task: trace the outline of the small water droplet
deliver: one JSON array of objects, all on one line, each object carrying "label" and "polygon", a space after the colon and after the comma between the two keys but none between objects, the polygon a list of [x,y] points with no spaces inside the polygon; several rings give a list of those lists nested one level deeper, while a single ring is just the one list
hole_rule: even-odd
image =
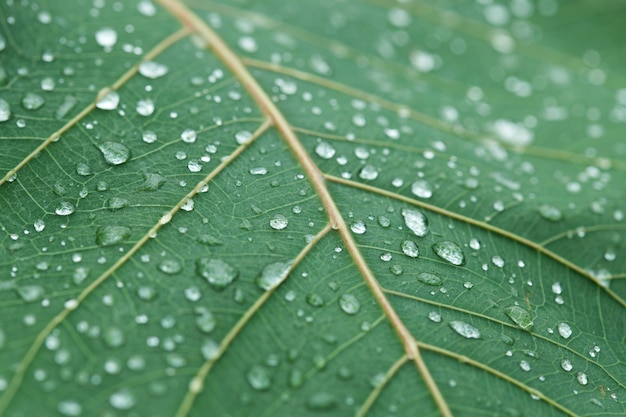
[{"label": "small water droplet", "polygon": [[45,229],[46,225],[44,221],[45,220],[39,219],[35,221],[33,225],[36,232],[41,232]]},{"label": "small water droplet", "polygon": [[443,320],[442,319],[441,315],[438,312],[432,311],[428,313],[428,319],[432,321],[432,322],[439,323]]},{"label": "small water droplet", "polygon": [[366,227],[365,223],[361,220],[354,221],[356,222],[351,223],[350,228],[353,233],[358,234],[360,235],[365,233],[366,231]]},{"label": "small water droplet", "polygon": [[557,324],[558,331],[561,337],[568,339],[571,335],[572,334],[572,330],[569,324],[562,322]]},{"label": "small water droplet", "polygon": [[370,164],[367,164],[360,169],[359,174],[359,178],[366,180],[375,180],[378,176],[378,171],[376,167]]},{"label": "small water droplet", "polygon": [[25,109],[30,110],[36,110],[40,108],[45,104],[45,100],[41,95],[34,93],[28,92],[30,93],[26,93],[22,100],[22,105]]},{"label": "small water droplet", "polygon": [[414,241],[408,240],[406,240],[402,242],[401,247],[402,250],[405,255],[412,258],[417,258],[419,255],[419,249],[417,245]]},{"label": "small water droplet", "polygon": [[442,278],[437,275],[430,273],[424,272],[417,274],[417,279],[421,282],[428,285],[435,286],[440,286],[444,283],[443,282]]},{"label": "small water droplet", "polygon": [[428,220],[424,214],[420,211],[415,209],[405,208],[401,210],[406,225],[413,233],[419,237],[424,237],[428,233],[429,229]]},{"label": "small water droplet", "polygon": [[246,375],[247,380],[250,385],[254,390],[259,391],[265,391],[270,389],[272,384],[269,373],[265,367],[259,365],[255,365],[250,369]]},{"label": "small water droplet", "polygon": [[561,212],[558,208],[548,205],[543,204],[538,208],[539,214],[545,219],[550,221],[555,222],[562,220],[563,216]]},{"label": "small water droplet", "polygon": [[288,221],[287,217],[281,214],[275,214],[271,220],[270,220],[269,224],[272,229],[279,230],[285,229],[288,225]]},{"label": "small water droplet", "polygon": [[417,197],[426,199],[431,198],[433,193],[432,186],[428,181],[424,180],[417,180],[412,184],[411,189],[412,193]]},{"label": "small water droplet", "polygon": [[96,107],[103,110],[115,110],[119,103],[120,98],[118,93],[114,90],[108,92],[97,102]]},{"label": "small water droplet", "polygon": [[587,375],[583,372],[578,372],[576,376],[577,380],[580,384],[584,386],[588,384],[588,379]]},{"label": "small water droplet", "polygon": [[109,398],[109,403],[115,408],[121,410],[128,410],[134,407],[136,403],[136,400],[133,394],[129,391],[125,389],[122,389],[112,394]]},{"label": "small water droplet", "polygon": [[337,405],[338,402],[336,397],[334,394],[327,392],[316,392],[311,395],[308,399],[306,405],[308,409],[315,411],[326,411],[334,409]]},{"label": "small water droplet", "polygon": [[55,212],[56,214],[62,216],[70,215],[74,213],[76,209],[74,205],[72,203],[65,201],[63,201],[59,203],[60,204],[56,207]]},{"label": "small water droplet", "polygon": [[203,307],[196,307],[194,310],[197,316],[195,320],[198,329],[204,333],[211,333],[215,328],[217,324],[217,320],[211,311]]},{"label": "small water droplet", "polygon": [[144,181],[138,188],[138,190],[143,191],[155,191],[161,188],[166,182],[166,178],[158,173],[145,173],[144,176]]},{"label": "small water droplet", "polygon": [[107,327],[103,332],[102,337],[104,342],[108,347],[115,348],[121,347],[126,341],[126,337],[121,329],[117,327]]},{"label": "small water droplet", "polygon": [[247,131],[240,131],[235,134],[235,139],[238,144],[242,145],[246,143],[252,139],[253,135],[251,132]]},{"label": "small water droplet", "polygon": [[438,242],[432,245],[432,248],[435,254],[441,258],[451,263],[451,264],[459,266],[465,264],[465,259],[464,254],[462,250],[456,243],[449,241],[441,241],[443,242]]},{"label": "small water droplet", "polygon": [[118,197],[112,197],[107,200],[106,205],[109,210],[114,211],[123,208],[128,207],[130,203],[127,199],[122,198]]},{"label": "small water droplet", "polygon": [[145,77],[149,79],[156,79],[162,77],[168,73],[168,66],[152,61],[145,61],[140,64],[138,69],[140,74]]},{"label": "small water droplet", "polygon": [[78,162],[75,167],[76,169],[76,173],[79,175],[84,176],[88,176],[93,175],[93,172],[90,166],[82,162]]},{"label": "small water droplet", "polygon": [[11,111],[10,106],[8,102],[1,98],[0,99],[0,122],[3,122],[8,121],[11,115]]},{"label": "small water droplet", "polygon": [[98,228],[96,234],[96,243],[100,246],[106,246],[115,245],[121,243],[130,237],[131,231],[130,227],[114,225],[111,225]]},{"label": "small water droplet", "polygon": [[219,350],[220,346],[217,342],[212,339],[205,339],[201,347],[201,353],[205,360],[213,360],[217,358],[219,354]]},{"label": "small water droplet", "polygon": [[142,99],[137,102],[136,106],[136,110],[138,114],[145,117],[149,116],[153,114],[155,110],[155,106],[153,101],[150,99]]},{"label": "small water droplet", "polygon": [[336,150],[330,143],[323,141],[319,143],[318,143],[315,149],[316,154],[322,158],[325,159],[330,159],[334,157],[336,153]]},{"label": "small water droplet", "polygon": [[62,415],[72,417],[80,416],[82,412],[82,406],[77,401],[71,400],[66,400],[58,402],[57,409]]},{"label": "small water droplet", "polygon": [[316,293],[312,293],[306,297],[306,300],[308,304],[314,307],[320,307],[324,305],[325,304],[324,300],[320,295]]},{"label": "small water droplet", "polygon": [[206,279],[210,286],[216,290],[220,291],[235,281],[238,276],[238,269],[219,259],[211,259],[206,257],[202,257],[196,261],[196,271],[198,275]]},{"label": "small water droplet", "polygon": [[492,257],[492,262],[496,267],[501,268],[503,267],[505,263],[504,259],[500,256],[498,255],[496,255]]},{"label": "small water droplet", "polygon": [[152,143],[156,142],[157,138],[157,134],[153,131],[144,131],[142,135],[142,140],[146,143]]},{"label": "small water droplet", "polygon": [[339,299],[339,305],[342,311],[350,315],[354,315],[359,311],[360,307],[360,303],[354,295],[350,294],[343,294]]},{"label": "small water droplet", "polygon": [[531,370],[531,366],[530,363],[525,360],[521,360],[519,364],[520,367],[523,371],[528,372]]},{"label": "small water droplet", "polygon": [[183,142],[188,143],[193,143],[196,141],[197,137],[197,133],[195,130],[191,129],[186,129],[181,133],[180,137]]},{"label": "small water droplet", "polygon": [[182,271],[182,267],[181,263],[176,260],[172,259],[168,259],[161,261],[158,265],[158,269],[163,272],[169,275],[172,275],[180,273]]},{"label": "small water droplet", "polygon": [[130,157],[130,150],[124,145],[120,143],[114,142],[105,142],[97,146],[104,157],[106,162],[111,165],[119,165],[127,162]]},{"label": "small water droplet", "polygon": [[533,325],[533,321],[529,312],[521,307],[517,306],[512,306],[504,309],[504,313],[517,325],[524,330],[528,331],[532,330]]},{"label": "small water droplet", "polygon": [[471,325],[467,323],[460,321],[452,321],[448,323],[452,329],[457,333],[462,336],[468,339],[478,339],[481,335],[479,330]]},{"label": "small water droplet", "polygon": [[263,290],[268,291],[278,286],[286,277],[290,270],[291,265],[292,261],[287,262],[276,262],[265,266],[261,272],[260,276],[255,281],[258,286]]},{"label": "small water droplet", "polygon": [[107,49],[112,47],[116,44],[117,40],[117,33],[114,29],[110,28],[103,28],[96,32],[95,37],[97,44]]},{"label": "small water droplet", "polygon": [[563,370],[567,372],[569,372],[573,369],[573,365],[570,359],[562,359],[560,363]]},{"label": "small water droplet", "polygon": [[17,291],[19,295],[24,301],[29,302],[37,301],[43,297],[44,291],[43,287],[36,285],[24,285],[17,288]]}]

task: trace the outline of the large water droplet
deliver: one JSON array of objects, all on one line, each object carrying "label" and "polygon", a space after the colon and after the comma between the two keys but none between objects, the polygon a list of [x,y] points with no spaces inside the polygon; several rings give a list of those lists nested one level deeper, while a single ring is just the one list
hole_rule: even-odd
[{"label": "large water droplet", "polygon": [[134,407],[136,403],[136,399],[132,393],[126,389],[122,389],[112,394],[109,398],[109,403],[115,408],[121,410],[128,410]]},{"label": "large water droplet", "polygon": [[444,283],[443,282],[442,278],[434,274],[425,272],[423,272],[417,275],[418,282],[419,281],[425,284],[433,286],[440,286]]},{"label": "large water droplet", "polygon": [[428,319],[435,323],[440,323],[442,320],[440,313],[433,311],[432,311],[428,313]]},{"label": "large water droplet", "polygon": [[99,150],[100,150],[104,157],[106,162],[111,165],[119,165],[127,162],[130,157],[130,150],[124,145],[120,143],[108,141],[98,145]]},{"label": "large water droplet", "polygon": [[269,223],[270,227],[276,230],[281,230],[286,228],[288,224],[288,220],[287,217],[281,214],[275,214]]},{"label": "large water droplet", "polygon": [[353,233],[358,234],[364,234],[366,231],[366,227],[365,223],[361,220],[354,221],[356,222],[351,223],[350,228]]},{"label": "large water droplet", "polygon": [[103,28],[96,32],[95,37],[97,43],[101,46],[105,48],[111,48],[116,44],[117,40],[117,33],[114,29],[110,28]]},{"label": "large water droplet", "polygon": [[143,61],[139,66],[139,73],[143,76],[150,79],[156,79],[161,77],[168,73],[168,67],[162,64],[152,61]]},{"label": "large water droplet", "polygon": [[45,222],[41,219],[39,219],[35,221],[33,225],[35,230],[35,231],[40,232],[44,230],[46,226]]},{"label": "large water droplet", "polygon": [[158,265],[158,269],[163,272],[169,275],[179,274],[182,270],[182,266],[180,262],[176,260],[172,259],[168,259],[161,261]]},{"label": "large water droplet", "polygon": [[402,250],[405,255],[412,258],[417,258],[419,255],[419,250],[417,245],[414,241],[406,240],[402,242],[401,247]]},{"label": "large water droplet", "polygon": [[576,376],[577,381],[582,385],[584,386],[588,384],[588,379],[587,375],[583,372],[578,372]]},{"label": "large water droplet", "polygon": [[370,164],[367,164],[360,169],[359,174],[359,178],[366,180],[373,180],[377,178],[378,176],[378,171],[376,167]]},{"label": "large water droplet", "polygon": [[106,205],[109,210],[114,211],[123,208],[128,207],[130,203],[127,199],[122,198],[118,197],[112,197],[107,200]]},{"label": "large water droplet", "polygon": [[130,236],[131,232],[131,228],[124,226],[111,225],[98,228],[96,234],[96,243],[100,246],[106,246],[115,245],[121,243],[126,240]]},{"label": "large water droplet", "polygon": [[166,178],[158,173],[145,173],[144,176],[144,181],[138,188],[138,190],[145,191],[155,191],[162,187],[166,182]]},{"label": "large water droplet", "polygon": [[82,412],[82,408],[81,404],[73,400],[66,400],[58,402],[57,409],[62,415],[72,417],[80,416]]},{"label": "large water droplet", "polygon": [[464,254],[462,250],[456,243],[449,241],[441,241],[443,242],[438,242],[432,245],[432,248],[435,254],[454,265],[459,266],[465,264],[465,259]]},{"label": "large water droplet", "polygon": [[428,232],[429,228],[428,224],[428,220],[424,214],[420,211],[415,209],[405,208],[401,210],[406,225],[413,233],[419,237],[425,236]]},{"label": "large water droplet", "polygon": [[265,391],[270,389],[272,384],[269,373],[263,366],[255,365],[250,369],[246,375],[247,380],[250,385],[254,390],[261,391]]},{"label": "large water droplet", "polygon": [[260,275],[256,280],[256,284],[262,289],[267,291],[272,289],[279,285],[286,277],[289,272],[292,262],[291,260],[287,262],[278,262],[272,263],[264,267]]},{"label": "large water droplet", "polygon": [[74,205],[72,203],[65,201],[61,201],[58,205],[55,210],[56,215],[64,215],[62,216],[70,215],[74,213],[76,209]]},{"label": "large water droplet", "polygon": [[532,330],[533,325],[533,321],[530,313],[526,310],[519,306],[512,306],[504,309],[504,313],[517,325],[524,330],[528,331]]},{"label": "large water droplet", "polygon": [[1,98],[0,99],[0,122],[4,122],[8,120],[9,119],[11,115],[11,111],[10,106],[8,102]]},{"label": "large water droplet", "polygon": [[471,325],[467,323],[460,321],[452,321],[448,323],[452,329],[457,333],[462,336],[468,339],[478,339],[481,335],[479,330]]},{"label": "large water droplet", "polygon": [[238,276],[238,269],[219,259],[215,259],[204,257],[196,260],[196,270],[197,274],[206,279],[210,286],[218,291],[222,290],[233,282]]},{"label": "large water droplet", "polygon": [[93,175],[93,172],[90,166],[83,162],[78,162],[76,165],[76,173],[79,175],[84,176],[88,176]]},{"label": "large water droplet", "polygon": [[411,190],[414,195],[420,198],[428,199],[428,198],[432,197],[433,192],[431,184],[425,180],[416,180],[412,185]]},{"label": "large water droplet", "polygon": [[115,91],[109,91],[97,102],[96,107],[103,110],[113,110],[117,108],[120,99],[119,94]]},{"label": "large water droplet", "polygon": [[561,364],[562,369],[566,371],[566,372],[570,372],[573,368],[573,365],[570,359],[562,359],[560,364]]},{"label": "large water droplet", "polygon": [[354,295],[350,294],[343,294],[339,299],[339,305],[342,311],[349,315],[353,315],[357,313],[360,309],[360,303]]},{"label": "large water droplet", "polygon": [[242,145],[248,142],[253,136],[252,132],[246,131],[240,131],[235,134],[235,139],[238,144]]},{"label": "large water droplet", "polygon": [[28,92],[30,93],[26,93],[22,100],[22,105],[25,109],[30,110],[36,110],[40,108],[45,104],[45,100],[41,95],[34,93]]},{"label": "large water droplet", "polygon": [[153,101],[150,99],[142,99],[137,102],[136,106],[136,110],[139,115],[147,117],[153,114],[155,110],[155,106]]},{"label": "large water droplet", "polygon": [[43,286],[35,285],[24,285],[17,288],[17,292],[22,299],[27,302],[31,302],[39,300],[43,296],[44,292]]},{"label": "large water droplet", "polygon": [[154,143],[157,139],[157,134],[153,131],[148,130],[148,131],[143,132],[142,136],[142,140],[146,143]]},{"label": "large water droplet", "polygon": [[330,143],[322,141],[316,146],[315,151],[317,155],[324,159],[329,159],[333,158],[336,153],[335,149]]},{"label": "large water droplet", "polygon": [[571,335],[572,334],[572,330],[569,324],[562,322],[557,324],[558,331],[561,337],[568,339]]},{"label": "large water droplet", "polygon": [[182,141],[186,143],[193,143],[196,141],[197,137],[197,133],[195,130],[191,129],[188,128],[183,131],[180,136]]}]

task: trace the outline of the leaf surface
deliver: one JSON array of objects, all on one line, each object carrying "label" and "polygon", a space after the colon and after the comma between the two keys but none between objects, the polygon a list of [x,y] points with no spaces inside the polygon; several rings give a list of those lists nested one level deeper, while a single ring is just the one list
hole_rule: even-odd
[{"label": "leaf surface", "polygon": [[0,226],[0,303],[4,317],[0,326],[0,415],[300,416],[315,415],[542,416],[622,415],[626,413],[624,216],[626,153],[622,132],[626,116],[621,1],[515,1],[510,3],[345,1],[141,2],[4,2],[0,8]]}]

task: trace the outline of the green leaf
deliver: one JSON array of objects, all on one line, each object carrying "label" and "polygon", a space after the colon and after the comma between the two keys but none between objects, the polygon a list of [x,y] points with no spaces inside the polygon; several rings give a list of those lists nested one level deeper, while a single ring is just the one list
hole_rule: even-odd
[{"label": "green leaf", "polygon": [[624,2],[611,0],[478,2],[353,0],[225,2],[164,0],[39,2],[6,0],[0,7],[0,359],[0,415],[131,416],[388,416],[586,416],[626,414],[625,283],[626,84],[622,45]]}]

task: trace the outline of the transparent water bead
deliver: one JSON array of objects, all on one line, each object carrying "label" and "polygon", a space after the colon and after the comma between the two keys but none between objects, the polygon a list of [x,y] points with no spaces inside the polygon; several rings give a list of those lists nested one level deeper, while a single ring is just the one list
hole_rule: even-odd
[{"label": "transparent water bead", "polygon": [[210,286],[216,290],[221,291],[233,282],[238,276],[238,269],[227,263],[219,259],[215,259],[203,257],[196,260],[196,271],[198,275],[206,279]]},{"label": "transparent water bead", "polygon": [[360,303],[354,295],[350,294],[343,294],[339,299],[338,303],[340,307],[343,312],[349,315],[353,315],[357,313],[360,309]]},{"label": "transparent water bead", "polygon": [[337,398],[333,393],[325,392],[316,392],[310,395],[306,403],[306,407],[310,410],[315,411],[328,411],[333,409],[337,407],[338,402]]},{"label": "transparent water bead", "polygon": [[259,391],[265,391],[270,389],[272,384],[269,373],[263,366],[255,365],[250,369],[246,375],[247,380],[250,385],[254,390]]},{"label": "transparent water bead", "polygon": [[583,372],[578,372],[576,376],[576,378],[579,383],[580,384],[584,386],[588,384],[588,379],[587,375]]},{"label": "transparent water bead", "polygon": [[569,372],[573,369],[573,365],[570,359],[562,359],[560,363],[561,367],[564,371]]},{"label": "transparent water bead", "polygon": [[261,272],[260,276],[255,281],[258,287],[266,291],[268,291],[274,288],[280,284],[286,277],[289,272],[291,267],[292,261],[286,262],[277,262],[266,265]]},{"label": "transparent water bead", "polygon": [[528,331],[532,330],[533,325],[533,321],[530,313],[526,310],[519,306],[512,306],[504,309],[504,313],[517,325],[524,330]]},{"label": "transparent water bead", "polygon": [[433,286],[440,286],[443,284],[443,280],[440,276],[430,273],[426,272],[422,272],[417,275],[418,282],[419,281],[425,284]]},{"label": "transparent water bead", "polygon": [[153,131],[144,131],[142,135],[142,140],[146,143],[152,143],[156,142],[157,138],[157,134]]},{"label": "transparent water bead", "polygon": [[109,91],[97,102],[96,107],[103,110],[115,110],[119,103],[120,99],[119,94],[115,91]]},{"label": "transparent water bead", "polygon": [[136,110],[138,114],[145,117],[149,116],[153,114],[155,110],[155,106],[153,101],[150,99],[144,99],[138,101],[136,106]]},{"label": "transparent water bead", "polygon": [[559,333],[562,338],[568,339],[572,334],[572,330],[569,324],[562,322],[557,324],[557,328]]},{"label": "transparent water bead", "polygon": [[45,220],[39,219],[34,222],[33,226],[36,232],[41,232],[45,229],[46,225],[44,221]]},{"label": "transparent water bead", "polygon": [[424,180],[418,180],[412,183],[411,191],[416,197],[427,199],[432,197],[433,193],[432,185],[428,181]]},{"label": "transparent water bead", "polygon": [[376,167],[372,165],[368,164],[364,166],[363,166],[359,172],[359,178],[366,180],[373,180],[377,178],[378,176],[378,171]]},{"label": "transparent water bead", "polygon": [[96,243],[100,246],[107,246],[114,245],[120,243],[124,241],[129,237],[131,233],[131,229],[125,226],[111,225],[98,228],[96,232]]},{"label": "transparent water bead", "polygon": [[406,208],[401,210],[406,225],[413,233],[419,237],[423,237],[427,234],[429,229],[428,220],[424,214],[420,211],[416,209]]},{"label": "transparent water bead", "polygon": [[182,132],[180,137],[183,142],[188,143],[193,143],[195,142],[197,138],[197,134],[195,130],[191,129],[187,128],[189,129],[186,129]]},{"label": "transparent water bead", "polygon": [[25,109],[30,110],[36,110],[40,108],[45,104],[45,100],[41,95],[34,93],[28,92],[30,93],[26,93],[22,100],[22,105]]},{"label": "transparent water bead", "polygon": [[122,144],[117,142],[112,142],[108,141],[98,145],[98,147],[104,157],[106,162],[111,165],[120,165],[128,161],[131,154],[129,148]]},{"label": "transparent water bead", "polygon": [[217,358],[219,353],[219,349],[220,347],[218,343],[212,339],[206,339],[201,346],[201,351],[202,355],[205,360],[212,360]]},{"label": "transparent water bead", "polygon": [[67,201],[63,201],[58,204],[58,205],[55,210],[55,214],[64,216],[73,214],[76,210],[75,206],[71,203]]},{"label": "transparent water bead", "polygon": [[556,222],[562,220],[563,218],[562,212],[556,207],[544,204],[544,205],[539,206],[538,211],[541,217],[552,222]]},{"label": "transparent water bead", "polygon": [[252,139],[253,135],[251,132],[247,131],[240,131],[235,134],[235,139],[238,144],[242,145],[246,143]]},{"label": "transparent water bead", "polygon": [[350,228],[353,233],[358,234],[360,235],[365,233],[367,229],[365,223],[361,220],[359,220],[352,223],[351,222]]},{"label": "transparent water bead", "polygon": [[10,106],[8,102],[1,98],[0,99],[0,122],[3,122],[8,121],[11,115],[11,111]]},{"label": "transparent water bead", "polygon": [[275,214],[271,220],[270,220],[269,224],[272,229],[279,230],[285,229],[288,225],[288,218],[281,214]]},{"label": "transparent water bead", "polygon": [[521,360],[519,364],[520,367],[523,371],[528,372],[531,370],[531,366],[530,363],[525,360]]},{"label": "transparent water bead", "polygon": [[117,409],[122,410],[128,410],[134,407],[136,403],[136,400],[133,394],[129,390],[123,389],[114,393],[109,397],[109,401],[110,405]]},{"label": "transparent water bead", "polygon": [[496,255],[492,257],[492,262],[496,267],[501,268],[503,267],[505,263],[504,259],[500,256],[498,255]]},{"label": "transparent water bead", "polygon": [[162,77],[168,73],[168,66],[152,61],[143,61],[139,66],[139,73],[143,76],[149,79],[156,79]]},{"label": "transparent water bead", "polygon": [[460,266],[464,264],[465,260],[464,254],[462,250],[456,243],[449,241],[441,241],[443,242],[438,242],[432,245],[433,252],[438,256],[454,265]]},{"label": "transparent water bead", "polygon": [[480,339],[481,335],[479,330],[473,326],[467,323],[460,321],[450,321],[449,326],[458,334],[468,339]]},{"label": "transparent water bead", "polygon": [[417,245],[414,241],[408,240],[406,240],[402,242],[401,247],[402,250],[405,255],[412,258],[417,258],[419,255],[419,250]]},{"label": "transparent water bead", "polygon": [[315,153],[320,157],[324,159],[330,159],[334,157],[336,153],[335,149],[330,143],[322,141],[322,142],[318,143],[315,149]]},{"label": "transparent water bead", "polygon": [[103,28],[96,32],[95,37],[97,44],[105,48],[111,48],[116,44],[118,36],[116,31],[111,28]]},{"label": "transparent water bead", "polygon": [[428,319],[435,323],[439,323],[442,321],[442,317],[441,316],[438,312],[432,311],[428,313]]},{"label": "transparent water bead", "polygon": [[524,125],[507,120],[499,119],[493,125],[493,130],[500,140],[510,145],[523,147],[529,145],[533,139],[533,132],[526,128]]},{"label": "transparent water bead", "polygon": [[81,404],[76,401],[72,400],[65,400],[59,402],[57,406],[57,410],[62,415],[71,417],[80,416],[82,413],[82,408]]}]

